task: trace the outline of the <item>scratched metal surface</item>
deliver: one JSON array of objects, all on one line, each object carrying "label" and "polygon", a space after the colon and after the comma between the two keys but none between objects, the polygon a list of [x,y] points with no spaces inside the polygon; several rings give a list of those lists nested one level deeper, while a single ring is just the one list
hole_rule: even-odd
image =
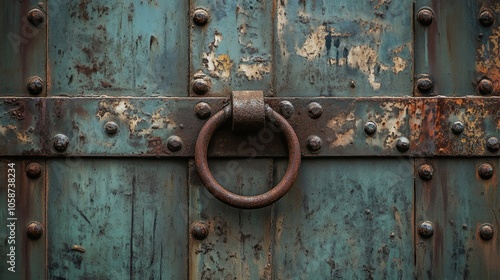
[{"label": "scratched metal surface", "polygon": [[48,279],[128,279],[132,277],[140,279],[187,279],[187,246],[188,242],[187,227],[187,161],[133,160],[109,159],[87,160],[76,158],[68,158],[48,162],[48,224],[49,228]]},{"label": "scratched metal surface", "polygon": [[[32,240],[27,237],[26,232],[26,226],[32,221],[39,221],[47,230],[46,217],[46,195],[45,172],[46,168],[44,160],[35,158],[25,159],[2,158],[0,161],[0,175],[2,179],[0,190],[0,220],[3,224],[0,228],[0,279],[45,279],[47,246],[46,242],[47,236],[46,230],[39,240]],[[8,207],[7,173],[9,163],[15,163],[16,185],[15,191],[16,197],[16,206],[15,210],[16,225],[15,244],[8,242],[10,233],[7,227],[9,215],[7,211]],[[26,165],[31,162],[36,162],[40,164],[42,168],[40,177],[35,179],[29,178],[26,174]],[[16,264],[14,273],[8,270],[7,255],[13,245],[16,247]]]},{"label": "scratched metal surface", "polygon": [[189,45],[187,32],[188,18],[188,3],[184,1],[96,1],[83,0],[81,1],[59,1],[49,13],[50,30],[48,38],[48,46],[50,89],[50,95],[82,96],[80,95],[143,96],[163,95],[172,96],[187,96],[188,54]]},{"label": "scratched metal surface", "polygon": [[[38,5],[39,1],[33,0],[16,2],[8,1],[1,1],[0,8],[2,15],[0,22],[0,30],[2,35],[2,39],[0,43],[0,54],[2,54],[2,61],[0,69],[0,96],[29,96],[26,85],[29,77],[36,76],[40,76],[44,81],[46,74],[46,43],[47,33],[46,24],[43,23],[37,27],[28,22],[27,17],[28,11],[37,7],[44,11],[48,8],[44,4]],[[45,90],[40,94],[45,96]]]},{"label": "scratched metal surface", "polygon": [[[500,192],[498,192],[498,176],[499,158],[458,159],[450,158],[444,159],[420,159],[416,161],[415,168],[423,164],[430,164],[434,169],[434,177],[429,181],[424,181],[416,176],[415,183],[415,229],[422,221],[431,221],[434,225],[434,235],[427,239],[421,237],[415,232],[416,256],[416,275],[418,279],[497,279],[500,274],[500,239],[499,235],[500,223],[499,219],[500,211],[498,204],[500,200]],[[478,233],[480,226],[485,223],[493,224],[494,234],[493,239],[486,241],[481,239]],[[490,163],[494,169],[493,177],[487,180],[480,178],[478,174],[478,167],[483,163]]]}]

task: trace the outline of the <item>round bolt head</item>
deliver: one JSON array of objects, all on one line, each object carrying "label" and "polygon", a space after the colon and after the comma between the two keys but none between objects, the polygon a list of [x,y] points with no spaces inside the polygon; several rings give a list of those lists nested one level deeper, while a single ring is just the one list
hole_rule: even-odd
[{"label": "round bolt head", "polygon": [[43,81],[40,77],[36,76],[29,78],[27,84],[27,89],[30,94],[35,95],[39,95],[43,90],[43,85],[44,87]]},{"label": "round bolt head", "polygon": [[390,238],[394,238],[395,236],[395,232],[391,232],[390,234]]},{"label": "round bolt head", "polygon": [[418,173],[420,178],[425,181],[428,181],[432,179],[434,171],[432,166],[428,164],[422,164],[418,169]]},{"label": "round bolt head", "polygon": [[481,95],[489,95],[493,93],[493,84],[491,80],[487,79],[483,79],[479,81],[478,86],[478,90]]},{"label": "round bolt head", "polygon": [[118,131],[118,124],[112,121],[108,122],[104,126],[106,133],[111,134],[109,135],[116,134]]},{"label": "round bolt head", "polygon": [[377,130],[377,125],[376,123],[372,121],[369,121],[365,123],[364,128],[364,132],[368,135],[373,135]]},{"label": "round bolt head", "polygon": [[423,238],[429,238],[432,236],[433,236],[434,231],[434,227],[432,223],[428,221],[424,222],[422,222],[418,227],[418,231],[419,235]]},{"label": "round bolt head", "polygon": [[26,228],[26,233],[28,237],[29,238],[33,240],[37,240],[41,238],[43,234],[44,229],[41,223],[40,223],[36,221],[33,221],[29,223]]},{"label": "round bolt head", "polygon": [[400,137],[397,141],[396,144],[396,148],[401,152],[405,152],[409,150],[410,148],[410,142],[408,138],[404,137]]},{"label": "round bolt head", "polygon": [[350,81],[350,86],[351,88],[355,88],[356,86],[356,82],[353,80]]},{"label": "round bolt head", "polygon": [[492,225],[490,224],[482,224],[479,230],[479,234],[481,238],[481,239],[486,240],[491,240],[494,235],[494,230]]},{"label": "round bolt head", "polygon": [[196,9],[193,14],[193,22],[198,26],[203,26],[207,24],[209,20],[209,14],[206,10],[202,9]]},{"label": "round bolt head", "polygon": [[309,136],[307,140],[307,148],[312,152],[316,152],[320,150],[322,145],[322,141],[321,138],[315,135],[311,135],[313,136]]},{"label": "round bolt head", "polygon": [[42,168],[40,164],[36,162],[31,162],[26,165],[26,173],[29,178],[35,179],[40,177],[42,170]]},{"label": "round bolt head", "polygon": [[183,143],[180,137],[173,135],[174,136],[170,136],[167,140],[167,147],[170,151],[175,152],[176,152],[182,149]]},{"label": "round bolt head", "polygon": [[195,94],[202,95],[208,93],[211,87],[209,83],[204,79],[195,79],[192,84],[192,89]]},{"label": "round bolt head", "polygon": [[204,102],[200,102],[195,105],[194,110],[195,113],[199,119],[206,119],[210,117],[211,115],[211,109],[210,105]]},{"label": "round bolt head", "polygon": [[432,22],[434,18],[434,13],[428,8],[423,8],[421,9],[420,9],[417,15],[417,18],[418,22],[424,26],[429,26]]},{"label": "round bolt head", "polygon": [[462,122],[458,121],[457,121],[453,123],[451,129],[454,134],[457,135],[461,134],[464,130],[464,124]]},{"label": "round bolt head", "polygon": [[279,111],[282,116],[286,119],[289,119],[294,113],[294,107],[292,103],[286,100],[285,101],[281,101],[279,104]]},{"label": "round bolt head", "polygon": [[64,152],[67,148],[69,144],[69,138],[66,136],[62,134],[58,134],[54,136],[54,138],[53,145],[56,150],[60,152]]},{"label": "round bolt head", "polygon": [[422,77],[424,78],[419,78],[417,81],[417,88],[420,93],[427,94],[432,92],[434,86],[432,80],[428,77]]},{"label": "round bolt head", "polygon": [[478,175],[483,179],[487,180],[493,177],[494,169],[492,165],[488,163],[483,163],[479,166],[478,171]]},{"label": "round bolt head", "polygon": [[323,111],[322,107],[319,103],[315,102],[311,102],[308,106],[308,115],[313,119],[317,119],[321,116]]},{"label": "round bolt head", "polygon": [[191,227],[190,232],[193,237],[198,240],[202,240],[206,238],[207,237],[209,233],[209,229],[208,225],[204,222],[195,222]]},{"label": "round bolt head", "polygon": [[493,14],[492,12],[488,10],[485,10],[481,12],[479,16],[479,22],[485,27],[489,27],[492,25],[493,25],[495,19]]},{"label": "round bolt head", "polygon": [[37,26],[44,22],[45,18],[45,16],[43,12],[39,9],[33,9],[28,12],[27,20],[32,24],[32,25]]},{"label": "round bolt head", "polygon": [[500,148],[500,142],[497,137],[491,137],[487,139],[487,144],[486,142],[487,149],[491,152],[497,152]]}]

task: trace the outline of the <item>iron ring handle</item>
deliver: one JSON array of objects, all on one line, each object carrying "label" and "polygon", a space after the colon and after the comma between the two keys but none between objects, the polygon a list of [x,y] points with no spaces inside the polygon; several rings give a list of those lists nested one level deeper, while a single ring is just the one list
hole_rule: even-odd
[{"label": "iron ring handle", "polygon": [[195,149],[195,159],[198,173],[204,185],[209,192],[219,200],[226,204],[237,208],[250,209],[255,209],[267,206],[277,201],[287,193],[297,178],[301,160],[301,154],[299,142],[295,132],[288,122],[280,115],[266,104],[266,120],[274,123],[282,130],[285,135],[287,142],[289,154],[289,163],[282,179],[274,188],[262,194],[254,196],[245,196],[236,194],[229,191],[219,184],[213,176],[209,168],[207,160],[207,154],[208,146],[213,135],[217,128],[232,117],[232,111],[231,106],[227,106],[209,119],[202,128],[197,139]]}]

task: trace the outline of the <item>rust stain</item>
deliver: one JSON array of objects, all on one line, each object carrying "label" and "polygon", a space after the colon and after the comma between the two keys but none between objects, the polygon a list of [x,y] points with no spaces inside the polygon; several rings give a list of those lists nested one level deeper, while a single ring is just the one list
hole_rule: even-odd
[{"label": "rust stain", "polygon": [[496,26],[492,31],[487,44],[481,44],[477,50],[476,69],[482,76],[490,79],[493,83],[494,92],[499,94],[500,90],[500,26]]},{"label": "rust stain", "polygon": [[344,147],[353,144],[355,133],[356,122],[356,118],[353,112],[345,113],[347,112],[343,112],[327,122],[327,127],[333,130],[335,134],[334,138],[330,146],[333,148],[338,146],[342,146]]}]

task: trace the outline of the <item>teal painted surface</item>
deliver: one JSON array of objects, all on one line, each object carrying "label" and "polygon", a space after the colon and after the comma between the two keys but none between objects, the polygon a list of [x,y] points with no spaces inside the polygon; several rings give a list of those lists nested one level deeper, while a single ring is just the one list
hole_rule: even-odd
[{"label": "teal painted surface", "polygon": [[[49,228],[48,279],[128,279],[132,277],[139,279],[181,279],[187,277],[187,250],[188,238],[186,230],[187,226],[187,161],[86,159],[76,158],[68,158],[48,162],[48,223]],[[72,249],[75,245],[83,247],[85,252]]]},{"label": "teal painted surface", "polygon": [[[276,96],[394,96],[411,95],[413,70],[413,37],[410,29],[411,24],[413,1],[276,1],[275,30],[275,71]],[[351,88],[351,81],[354,81],[355,87]]]},{"label": "teal painted surface", "polygon": [[[32,240],[27,237],[26,232],[26,226],[32,221],[37,221],[41,223],[46,231],[46,191],[44,175],[46,169],[44,160],[36,159],[31,159],[27,160],[7,158],[0,158],[0,174],[2,182],[0,185],[0,221],[2,225],[0,229],[0,279],[46,279],[46,269],[47,231],[39,240]],[[26,176],[26,165],[31,161],[38,162],[42,167],[42,173],[39,178],[33,179]],[[8,174],[14,174],[8,170],[13,162],[15,173],[15,192],[8,191]],[[11,253],[11,246],[15,246],[15,262],[14,273],[7,269],[12,266],[6,262],[12,257],[6,255]],[[9,205],[9,194],[15,194],[15,208],[13,217],[8,211]],[[11,238],[11,233],[8,227],[12,221],[15,223],[15,235]],[[8,218],[16,218],[16,220],[8,220]]]},{"label": "teal painted surface", "polygon": [[[271,233],[274,226],[273,211],[272,207],[250,211],[235,209],[224,204],[216,199],[205,189],[196,172],[196,168],[193,161],[190,165],[190,179],[189,183],[190,211],[189,215],[191,224],[200,221],[206,222],[209,226],[210,233],[205,240],[200,241],[191,237],[189,250],[190,258],[190,279],[270,279],[272,271],[272,251],[273,242]],[[272,187],[274,167],[272,159],[256,159],[248,161],[244,160],[237,161],[227,159],[210,161],[210,166],[216,179],[230,191],[247,195],[256,195],[264,192]]]},{"label": "teal painted surface", "polygon": [[[476,75],[477,43],[480,34],[488,30],[480,26],[478,19],[479,11],[481,6],[479,2],[487,2],[474,0],[462,1],[458,6],[445,1],[436,1],[420,0],[415,3],[415,15],[421,7],[429,7],[433,10],[435,17],[431,25],[426,28],[415,20],[415,76],[428,75],[434,82],[434,91],[431,95],[459,96],[472,95],[476,94],[475,83],[481,77]],[[421,96],[417,89],[414,95]]]},{"label": "teal painted surface", "polygon": [[[0,96],[29,96],[26,86],[28,79],[32,76],[40,76],[45,82],[46,78],[46,36],[47,32],[45,23],[40,24],[38,27],[34,27],[26,18],[28,11],[35,7],[45,11],[47,7],[43,4],[38,5],[39,1],[32,0],[30,1],[2,1],[0,4],[0,10],[3,12],[0,21],[0,29],[2,36],[0,43],[0,52],[2,55],[2,63],[0,69]],[[44,91],[41,95],[46,95]]]},{"label": "teal painted surface", "polygon": [[[416,234],[416,270],[418,279],[497,279],[500,274],[500,240],[499,236],[500,222],[498,218],[500,216],[498,184],[499,177],[498,173],[499,159],[495,158],[469,159],[423,159],[416,162],[416,167],[424,163],[431,164],[434,168],[434,178],[426,183],[417,177],[415,181],[415,199],[416,203],[415,222],[415,229],[421,221],[431,221],[434,225],[434,234],[431,238],[425,239]],[[494,171],[493,177],[488,180],[481,179],[477,172],[478,168],[481,163],[489,163],[493,165]],[[480,227],[484,222],[493,225],[494,235],[491,240],[485,241],[480,238],[478,233]]]},{"label": "teal painted surface", "polygon": [[228,1],[217,1],[201,0],[199,1],[191,1],[191,13],[200,8],[205,9],[210,15],[210,21],[207,25],[202,27],[191,24],[191,78],[202,73],[211,80],[212,88],[209,96],[228,96],[232,90],[262,90],[268,95],[272,95],[271,88],[273,65],[272,53],[273,47],[273,40],[272,19],[273,3],[269,1],[248,0]]},{"label": "teal painted surface", "polygon": [[71,96],[90,95],[171,96],[187,96],[188,54],[189,46],[187,24],[188,3],[184,1],[134,1],[128,0],[119,2],[99,1],[59,2],[49,13],[50,27],[48,49],[48,54],[51,72],[51,80],[50,95],[67,95]]},{"label": "teal painted surface", "polygon": [[[275,224],[273,256],[273,279],[406,279],[413,278],[414,264],[412,241],[413,185],[413,160],[403,159],[394,160],[384,159],[362,158],[358,159],[328,160],[319,159],[303,161],[298,179],[289,193],[275,205]],[[280,179],[287,163],[282,161],[278,163],[276,180]]]}]

